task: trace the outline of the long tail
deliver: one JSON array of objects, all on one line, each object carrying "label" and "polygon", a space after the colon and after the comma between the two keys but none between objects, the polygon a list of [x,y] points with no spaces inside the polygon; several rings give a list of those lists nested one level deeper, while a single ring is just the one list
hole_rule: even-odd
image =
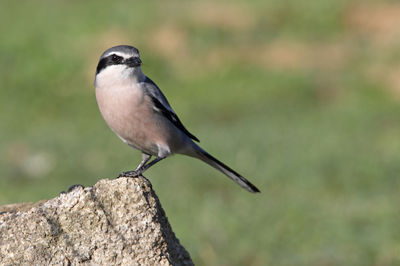
[{"label": "long tail", "polygon": [[260,192],[259,189],[245,178],[223,163],[205,151],[197,145],[195,143],[196,147],[196,154],[192,157],[195,157],[203,161],[218,170],[223,173],[234,181],[239,185],[248,191],[254,193]]}]

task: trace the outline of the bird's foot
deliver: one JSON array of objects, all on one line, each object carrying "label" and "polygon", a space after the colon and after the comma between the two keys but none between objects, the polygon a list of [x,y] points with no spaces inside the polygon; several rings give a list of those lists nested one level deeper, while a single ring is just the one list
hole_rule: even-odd
[{"label": "bird's foot", "polygon": [[77,188],[84,188],[84,186],[80,184],[74,184],[76,185],[72,185],[68,190],[67,193],[71,192],[72,191]]},{"label": "bird's foot", "polygon": [[118,178],[123,177],[136,177],[140,175],[141,175],[141,171],[135,170],[131,170],[133,171],[128,171],[120,173],[118,177]]}]

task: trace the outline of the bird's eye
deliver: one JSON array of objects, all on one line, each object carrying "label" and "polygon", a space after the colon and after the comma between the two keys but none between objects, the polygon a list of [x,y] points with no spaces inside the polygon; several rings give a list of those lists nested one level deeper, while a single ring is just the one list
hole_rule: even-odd
[{"label": "bird's eye", "polygon": [[111,56],[112,61],[115,62],[120,62],[122,58],[121,57],[114,54]]}]

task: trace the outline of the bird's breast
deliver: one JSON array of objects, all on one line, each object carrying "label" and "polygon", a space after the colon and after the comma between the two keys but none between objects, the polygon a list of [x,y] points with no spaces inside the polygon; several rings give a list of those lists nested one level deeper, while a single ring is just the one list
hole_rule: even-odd
[{"label": "bird's breast", "polygon": [[122,126],[123,122],[130,117],[142,109],[143,109],[143,104],[144,96],[142,91],[133,87],[129,88],[117,88],[96,88],[96,97],[100,111],[103,117],[110,126],[113,125],[113,129]]},{"label": "bird's breast", "polygon": [[154,113],[151,101],[149,97],[145,95],[141,88],[133,87],[117,88],[96,88],[96,97],[100,111],[104,119],[111,129],[126,143],[134,147],[151,154],[158,154],[158,149],[157,144],[165,142],[164,136],[159,133],[158,125],[154,119]]}]

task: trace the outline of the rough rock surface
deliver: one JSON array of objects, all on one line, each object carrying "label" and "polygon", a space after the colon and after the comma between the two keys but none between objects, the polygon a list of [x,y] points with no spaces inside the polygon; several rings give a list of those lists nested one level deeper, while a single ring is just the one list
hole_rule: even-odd
[{"label": "rough rock surface", "polygon": [[77,186],[53,199],[32,204],[16,204],[0,207],[0,265],[106,265],[193,265],[189,254],[180,244],[173,232],[157,197],[148,180],[143,177],[136,178],[122,178],[111,180],[100,180],[95,186],[85,188]]}]

